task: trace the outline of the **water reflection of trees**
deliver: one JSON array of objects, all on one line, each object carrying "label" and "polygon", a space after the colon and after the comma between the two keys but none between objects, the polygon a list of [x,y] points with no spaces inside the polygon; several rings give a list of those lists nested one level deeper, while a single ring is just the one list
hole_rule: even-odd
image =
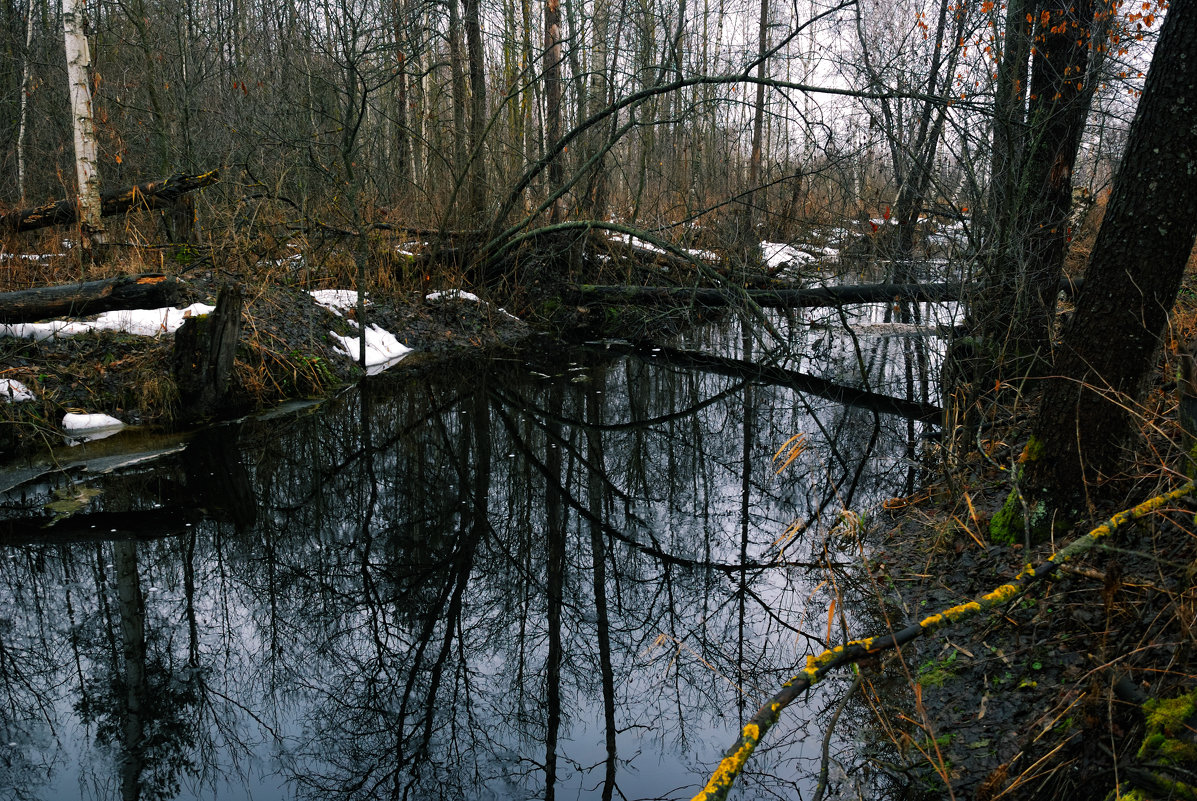
[{"label": "water reflection of trees", "polygon": [[[13,614],[0,623],[0,665],[7,699],[0,725],[24,733],[2,779],[33,798],[44,792],[22,775],[64,768],[45,742],[82,726],[85,775],[127,797],[171,797],[182,783],[211,788],[249,783],[267,761],[299,795],[324,798],[535,797],[595,792],[603,797],[687,797],[745,715],[832,633],[827,628],[828,569],[841,558],[828,523],[842,508],[867,505],[894,490],[894,470],[905,470],[910,438],[904,420],[801,396],[786,388],[608,355],[597,349],[489,366],[466,362],[436,373],[383,377],[311,414],[224,429],[177,458],[170,469],[106,477],[98,505],[105,512],[148,510],[164,503],[204,506],[204,520],[169,538],[24,546],[0,564],[0,591]],[[817,743],[805,744],[806,724],[794,723],[754,763],[756,783],[785,793],[806,786]],[[778,477],[770,458],[789,435],[807,433],[809,448]],[[859,366],[858,352],[836,351],[827,363],[789,366],[849,371]],[[760,348],[732,331],[735,355],[752,358]],[[892,357],[871,355],[878,371]]]}]

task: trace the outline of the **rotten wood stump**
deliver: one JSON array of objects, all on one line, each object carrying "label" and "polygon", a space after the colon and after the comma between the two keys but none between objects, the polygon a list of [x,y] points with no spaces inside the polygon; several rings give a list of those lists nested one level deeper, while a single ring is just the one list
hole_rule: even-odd
[{"label": "rotten wood stump", "polygon": [[176,333],[173,354],[173,371],[180,398],[180,418],[187,422],[194,422],[214,416],[227,406],[233,384],[233,365],[240,330],[243,293],[239,285],[228,285],[220,289],[215,309],[211,314],[188,318]]}]

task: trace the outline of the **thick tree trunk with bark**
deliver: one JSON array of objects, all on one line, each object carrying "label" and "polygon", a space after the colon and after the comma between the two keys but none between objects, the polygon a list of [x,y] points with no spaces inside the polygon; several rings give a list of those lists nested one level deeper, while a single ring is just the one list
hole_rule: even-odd
[{"label": "thick tree trunk with bark", "polygon": [[173,304],[177,300],[179,287],[174,278],[159,274],[146,274],[137,276],[125,276],[69,285],[36,288],[0,294],[0,324],[24,323],[58,317],[90,315],[113,310],[143,308],[157,308]]},{"label": "thick tree trunk with bark", "polygon": [[[561,97],[562,93],[561,64],[562,56],[560,0],[544,0],[545,71],[544,76],[545,110],[545,149],[553,149],[561,137],[562,127]],[[557,154],[548,164],[548,193],[551,197],[564,183],[564,167],[561,154]],[[550,211],[550,222],[559,221],[564,215],[563,203],[559,199],[552,204]]]},{"label": "thick tree trunk with bark", "polygon": [[469,162],[467,172],[467,210],[466,219],[470,225],[477,224],[486,204],[487,167],[483,140],[487,124],[487,98],[479,4],[479,0],[464,0],[464,17],[467,46],[469,78],[471,96],[469,130]]},{"label": "thick tree trunk with bark", "polygon": [[1001,56],[995,90],[991,164],[989,191],[989,222],[992,227],[990,242],[1003,242],[1010,223],[1009,216],[1014,202],[1018,169],[1024,144],[1025,101],[1031,38],[1031,27],[1027,20],[1031,0],[1008,0]]},{"label": "thick tree trunk with bark", "polygon": [[1095,15],[1094,0],[1042,0],[1034,5],[1034,42],[1026,150],[1004,241],[997,243],[997,251],[986,281],[992,287],[979,299],[977,316],[983,336],[1005,351],[998,358],[998,364],[1010,362],[1017,373],[1028,369],[1022,360],[1047,358],[1056,297],[1068,241],[1068,218],[1071,201],[1072,173],[1088,110],[1089,93],[1083,89],[1089,60],[1089,41]]},{"label": "thick tree trunk with bark", "polygon": [[[101,216],[116,215],[140,208],[150,209],[171,208],[187,193],[215,183],[219,180],[219,169],[196,175],[179,174],[115,191],[101,193]],[[0,216],[0,231],[19,232],[34,230],[55,225],[72,224],[79,220],[79,208],[82,204],[72,200],[59,200],[33,208],[15,211]]]},{"label": "thick tree trunk with bark", "polygon": [[1024,486],[1043,510],[1070,510],[1069,503],[1080,494],[1086,482],[1112,476],[1125,465],[1136,435],[1135,407],[1142,401],[1163,333],[1197,234],[1197,49],[1197,5],[1175,2],[1167,13],[1126,148],[1073,319],[1065,331],[1054,378],[1047,383],[1032,439],[1027,447]]}]

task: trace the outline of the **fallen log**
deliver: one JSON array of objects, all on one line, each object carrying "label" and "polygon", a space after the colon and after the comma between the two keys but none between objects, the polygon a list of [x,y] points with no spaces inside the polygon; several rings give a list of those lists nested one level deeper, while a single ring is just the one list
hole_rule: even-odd
[{"label": "fallen log", "polygon": [[[101,216],[110,216],[127,212],[136,208],[151,209],[171,207],[186,193],[216,183],[219,179],[219,169],[195,175],[180,173],[169,177],[101,194]],[[56,225],[73,224],[78,220],[77,200],[73,199],[63,199],[32,208],[10,212],[0,216],[0,232],[22,232]]]},{"label": "fallen log", "polygon": [[[981,290],[980,285],[955,283],[928,283],[924,284],[886,284],[852,285],[812,288],[734,290],[725,288],[612,286],[580,284],[567,287],[567,291],[577,303],[594,302],[632,304],[689,304],[705,306],[725,306],[743,303],[745,299],[763,308],[795,308],[836,306],[859,303],[878,303],[898,300],[916,302],[937,302],[959,300]],[[1071,295],[1080,290],[1081,281],[1064,279],[1061,283],[1061,290]]]},{"label": "fallen log", "polygon": [[141,308],[156,308],[172,305],[179,296],[179,284],[174,278],[160,274],[144,274],[135,276],[124,276],[81,283],[0,293],[0,324],[23,323],[58,317],[80,316],[115,310]]},{"label": "fallen log", "polygon": [[656,363],[662,363],[774,385],[788,387],[797,391],[818,396],[842,404],[934,424],[942,424],[942,410],[934,405],[890,396],[835,383],[825,379],[774,366],[668,347],[643,345],[636,348],[638,357]]},{"label": "fallen log", "polygon": [[691,304],[707,306],[723,306],[741,303],[745,298],[763,308],[792,308],[830,306],[855,303],[886,302],[897,299],[912,301],[943,301],[960,299],[963,285],[956,283],[937,283],[933,284],[886,284],[843,286],[803,289],[751,289],[739,291],[720,288],[656,287],[577,285],[569,287],[569,291],[581,302],[590,301],[633,304]]}]

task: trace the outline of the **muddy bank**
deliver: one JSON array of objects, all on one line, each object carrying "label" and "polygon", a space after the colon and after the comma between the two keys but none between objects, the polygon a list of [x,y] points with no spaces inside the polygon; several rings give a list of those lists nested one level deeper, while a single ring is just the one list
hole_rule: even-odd
[{"label": "muddy bank", "polygon": [[[1192,667],[1197,646],[1197,597],[1192,566],[1197,563],[1197,538],[1191,536],[1195,501],[1185,497],[1115,532],[1110,541],[1067,565],[1054,577],[981,616],[956,624],[865,667],[861,693],[870,730],[866,752],[892,783],[895,797],[1015,798],[1024,799],[1102,798],[1150,785],[1157,779],[1191,777],[1192,761],[1162,762],[1143,748],[1151,718],[1142,705],[1146,698],[1164,702],[1191,692],[1197,679]],[[876,610],[875,626],[901,625],[976,598],[1011,580],[1030,563],[1036,565],[1086,530],[1086,524],[1060,536],[1054,546],[993,545],[985,538],[988,518],[996,511],[1008,487],[997,470],[974,466],[963,493],[954,499],[937,486],[912,499],[898,499],[875,520],[875,549],[867,564],[865,585]],[[1124,505],[1108,497],[1091,511],[1097,520],[1177,484],[1164,472],[1144,464],[1144,475],[1127,488]],[[1000,459],[1004,446],[993,443]]]},{"label": "muddy bank", "polygon": [[[27,388],[33,399],[0,404],[0,457],[61,441],[64,417],[69,414],[108,415],[130,426],[171,428],[179,411],[178,389],[171,368],[174,333],[142,336],[108,330],[38,340],[10,337],[0,337],[1,377]],[[308,290],[282,283],[243,284],[245,303],[234,371],[233,397],[225,413],[231,416],[293,399],[318,397],[365,375],[349,352],[358,337],[356,309],[335,310],[319,304]],[[526,340],[533,328],[495,305],[467,293],[431,292],[369,295],[365,323],[386,331],[412,353],[388,367],[401,370],[406,359],[415,362],[452,353],[513,347]],[[230,282],[228,278],[211,272],[189,275],[182,285],[179,309],[195,303],[214,305],[220,287]]]}]

